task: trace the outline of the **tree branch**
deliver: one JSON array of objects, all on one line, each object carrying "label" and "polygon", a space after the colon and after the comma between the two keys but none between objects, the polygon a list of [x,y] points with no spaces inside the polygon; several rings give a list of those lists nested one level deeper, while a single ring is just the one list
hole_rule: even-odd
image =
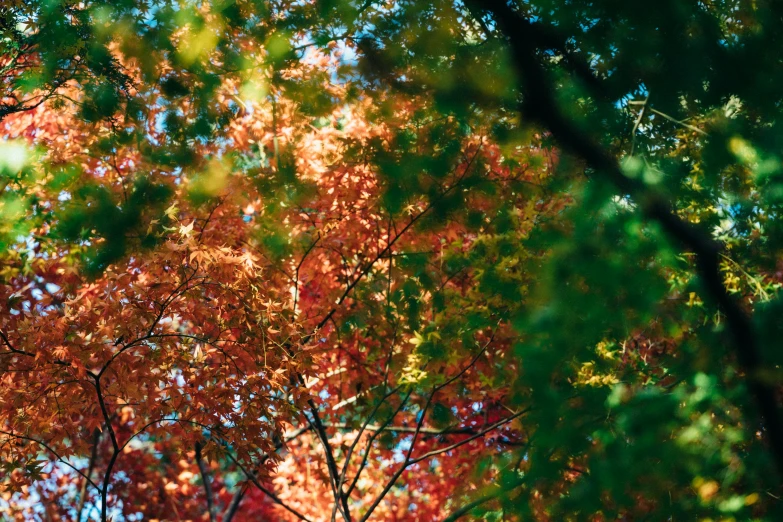
[{"label": "tree branch", "polygon": [[101,507],[101,522],[106,522],[108,515],[108,489],[113,468],[120,453],[120,447],[113,427],[111,421],[111,417],[108,411],[103,395],[100,382],[100,377],[96,375],[94,384],[96,391],[101,412],[103,416],[105,425],[110,437],[113,450],[107,466],[102,484],[101,491],[102,504]]},{"label": "tree branch", "polygon": [[374,502],[370,505],[361,520],[361,522],[366,522],[374,511],[402,474],[409,465],[414,448],[423,424],[426,417],[427,411],[437,390],[433,389],[426,401],[424,406],[421,410],[419,418],[409,447],[406,453],[403,463],[387,482],[380,494],[376,498]]},{"label": "tree branch", "polygon": [[[346,522],[350,522],[350,514],[347,504],[347,500],[342,490],[339,480],[340,474],[337,467],[333,452],[324,427],[320,418],[317,407],[311,398],[307,401],[310,411],[314,417],[311,421],[305,414],[305,417],[316,433],[324,449],[325,457],[330,478],[330,482],[335,499],[335,507],[339,508]],[[305,385],[302,377],[300,373],[298,376],[301,384]]]},{"label": "tree branch", "polygon": [[12,353],[23,355],[31,357],[35,357],[35,354],[22,350],[17,349],[10,343],[9,339],[6,334],[6,333],[0,330],[0,337]]},{"label": "tree branch", "polygon": [[529,407],[518,412],[497,422],[492,424],[486,428],[463,440],[443,448],[431,451],[411,460],[408,465],[412,465],[437,455],[448,452],[481,437],[503,425],[504,425],[529,412],[532,409]]},{"label": "tree branch", "polygon": [[242,500],[243,499],[247,489],[247,483],[243,483],[240,487],[235,494],[232,501],[227,509],[225,514],[222,519],[222,522],[231,522],[238,511]]},{"label": "tree branch", "polygon": [[296,510],[286,504],[272,491],[260,484],[255,474],[246,469],[230,452],[226,452],[229,458],[246,476],[257,488],[271,498],[276,503],[288,511],[301,520],[307,522],[311,522],[309,519]]},{"label": "tree branch", "polygon": [[101,493],[101,488],[80,470],[62,457],[52,448],[49,445],[42,441],[31,437],[21,435],[11,432],[0,430],[0,434],[5,435],[10,437],[35,443],[46,449],[48,451],[55,457],[57,461],[65,465],[76,472],[79,475],[90,485],[97,491]]},{"label": "tree branch", "polygon": [[357,484],[362,472],[366,466],[374,441],[380,434],[393,420],[403,408],[413,392],[409,391],[395,410],[379,428],[379,429],[373,432],[367,443],[363,457],[358,469],[345,494],[349,497],[355,488]]},{"label": "tree branch", "polygon": [[216,517],[213,493],[211,488],[209,475],[202,457],[201,449],[202,450],[201,442],[196,442],[195,447],[195,458],[201,477],[205,492],[209,517],[210,522],[215,522]]},{"label": "tree branch", "polygon": [[[468,427],[457,427],[444,429],[430,428],[422,428],[419,432],[424,435],[428,435],[432,437],[455,435],[473,435],[478,433],[477,429]],[[396,426],[366,425],[365,431],[373,432],[384,431],[404,433],[412,433],[416,431],[415,427],[407,426]],[[325,424],[325,427],[346,430],[353,430],[356,428],[348,424]]]},{"label": "tree branch", "polygon": [[338,483],[340,491],[342,491],[342,487],[345,482],[347,469],[348,469],[352,455],[362,435],[377,412],[383,403],[400,389],[400,386],[398,386],[384,395],[377,403],[362,425],[354,440],[352,442],[345,455],[345,460],[340,475]]},{"label": "tree branch", "polygon": [[100,431],[96,428],[93,432],[93,440],[91,453],[86,474],[87,479],[84,481],[80,490],[79,503],[77,511],[77,522],[81,522],[82,514],[86,500],[88,480],[91,476],[93,471],[97,455],[97,451],[100,438]]},{"label": "tree branch", "polygon": [[442,522],[453,522],[466,515],[475,508],[485,503],[505,495],[505,491],[501,491],[482,496],[470,502],[456,510],[446,517]]}]

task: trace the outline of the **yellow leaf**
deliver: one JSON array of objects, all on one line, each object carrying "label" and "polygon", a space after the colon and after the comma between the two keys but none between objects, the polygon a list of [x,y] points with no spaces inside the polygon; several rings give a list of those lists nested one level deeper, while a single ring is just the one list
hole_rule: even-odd
[{"label": "yellow leaf", "polygon": [[189,237],[193,231],[195,220],[188,225],[187,226],[183,225],[182,224],[179,228],[179,234],[184,237]]},{"label": "yellow leaf", "polygon": [[176,216],[179,211],[178,207],[176,206],[176,202],[169,207],[165,210],[164,214],[171,219],[175,219],[176,221]]}]

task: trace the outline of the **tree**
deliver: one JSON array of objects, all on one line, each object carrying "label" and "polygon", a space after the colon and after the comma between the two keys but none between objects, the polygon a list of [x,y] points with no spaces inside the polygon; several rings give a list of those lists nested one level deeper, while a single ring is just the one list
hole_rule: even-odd
[{"label": "tree", "polygon": [[34,2],[4,7],[3,180],[1,242],[9,247],[4,257],[0,416],[4,514],[19,520],[256,520],[260,516],[289,520],[552,520],[777,518],[783,454],[778,407],[779,258],[777,129],[779,58],[774,51],[781,17],[772,3],[621,5],[611,2],[133,2]]}]

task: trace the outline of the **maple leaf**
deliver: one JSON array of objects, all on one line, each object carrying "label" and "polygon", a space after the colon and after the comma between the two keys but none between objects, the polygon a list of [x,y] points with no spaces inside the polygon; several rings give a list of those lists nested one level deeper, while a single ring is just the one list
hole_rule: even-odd
[{"label": "maple leaf", "polygon": [[194,227],[195,221],[193,221],[188,225],[180,225],[178,231],[181,237],[189,237],[193,234],[192,233]]},{"label": "maple leaf", "polygon": [[164,215],[173,220],[176,220],[179,210],[176,203],[174,203],[165,210]]}]

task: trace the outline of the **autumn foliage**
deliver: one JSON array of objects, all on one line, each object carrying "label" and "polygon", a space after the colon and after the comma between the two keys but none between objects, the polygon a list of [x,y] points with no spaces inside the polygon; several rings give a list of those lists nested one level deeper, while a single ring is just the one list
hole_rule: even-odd
[{"label": "autumn foliage", "polygon": [[[758,232],[732,234],[716,216],[728,215],[720,190],[706,197],[699,171],[714,164],[695,137],[724,120],[706,110],[690,124],[668,117],[670,141],[651,143],[661,120],[626,112],[640,143],[601,141],[623,164],[581,149],[567,123],[513,100],[548,99],[525,75],[524,42],[490,20],[509,7],[436,3],[431,11],[408,4],[337,8],[322,22],[347,31],[321,34],[322,3],[194,2],[75,3],[53,8],[11,3],[3,20],[16,20],[2,66],[0,242],[6,249],[0,271],[0,511],[8,520],[359,520],[606,520],[665,519],[664,504],[690,514],[774,516],[767,452],[776,446],[764,400],[777,385],[776,369],[747,394],[742,378],[757,368],[726,352],[711,356],[709,349],[736,321],[773,301],[783,277],[760,243],[766,215],[755,218]],[[717,220],[719,229],[705,235],[727,244],[712,282],[691,228]],[[659,190],[655,160],[667,166],[680,156],[696,163],[689,177]],[[755,184],[748,142],[732,142],[740,169],[725,178]],[[621,179],[611,191],[592,178],[616,167]],[[400,29],[425,14],[435,20],[432,32]],[[549,77],[568,100],[578,88]],[[52,33],[68,47],[42,39]],[[670,194],[672,208],[657,202]]]}]

